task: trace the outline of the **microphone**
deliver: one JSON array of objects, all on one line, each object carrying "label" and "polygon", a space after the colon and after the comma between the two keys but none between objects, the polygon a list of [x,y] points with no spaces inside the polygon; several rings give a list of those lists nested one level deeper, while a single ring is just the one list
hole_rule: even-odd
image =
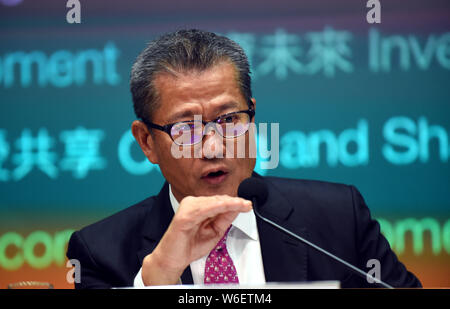
[{"label": "microphone", "polygon": [[370,276],[375,282],[386,288],[393,289],[393,287],[377,278],[371,276],[367,273],[353,265],[327,251],[311,242],[288,230],[265,217],[260,214],[257,209],[257,206],[262,205],[266,202],[268,195],[268,189],[266,183],[258,178],[250,177],[241,182],[238,189],[238,196],[245,199],[253,201],[253,210],[256,216],[262,220],[292,237],[302,242],[325,255],[344,265],[365,279]]}]

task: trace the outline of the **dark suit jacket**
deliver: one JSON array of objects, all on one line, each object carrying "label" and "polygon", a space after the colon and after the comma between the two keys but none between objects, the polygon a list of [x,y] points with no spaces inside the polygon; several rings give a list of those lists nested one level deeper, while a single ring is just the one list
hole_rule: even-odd
[{"label": "dark suit jacket", "polygon": [[[379,224],[373,220],[363,198],[355,187],[339,184],[315,181],[285,179],[272,177],[262,177],[269,189],[267,202],[259,209],[262,214],[348,262],[366,271],[371,270],[366,265],[368,260],[378,259],[381,267],[381,279],[395,287],[421,287],[420,282],[397,258],[384,237],[380,233]],[[75,284],[75,288],[101,288],[131,286],[145,256],[153,251],[167,228],[174,214],[169,198],[169,184],[165,183],[159,194],[148,198],[139,203],[74,233],[70,239],[67,255],[69,259],[79,259],[81,266],[81,283]],[[290,237],[257,218],[257,224],[259,235],[266,282],[292,282],[326,280],[339,280],[342,287],[378,287],[321,253]],[[185,285],[194,283],[188,266],[181,278]],[[261,177],[255,173],[253,177]]]}]

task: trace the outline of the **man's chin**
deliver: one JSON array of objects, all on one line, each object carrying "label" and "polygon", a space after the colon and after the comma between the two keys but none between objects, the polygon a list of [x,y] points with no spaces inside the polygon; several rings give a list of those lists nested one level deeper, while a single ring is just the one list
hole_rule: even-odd
[{"label": "man's chin", "polygon": [[231,185],[231,181],[230,183],[226,182],[228,183],[224,183],[217,185],[203,185],[200,190],[196,191],[197,196],[206,196],[223,195],[236,196],[237,188],[233,188],[235,187]]},{"label": "man's chin", "polygon": [[205,188],[198,192],[197,193],[196,195],[199,196],[206,196],[223,195],[227,195],[232,196],[236,194],[232,194],[234,190],[224,187],[226,188],[209,188],[207,189]]}]

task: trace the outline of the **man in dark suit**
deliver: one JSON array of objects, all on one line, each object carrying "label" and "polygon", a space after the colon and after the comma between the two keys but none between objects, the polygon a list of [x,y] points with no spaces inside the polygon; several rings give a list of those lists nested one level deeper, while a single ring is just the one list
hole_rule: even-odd
[{"label": "man in dark suit", "polygon": [[81,282],[76,284],[76,288],[97,288],[152,285],[229,283],[260,284],[267,282],[294,282],[324,280],[339,280],[343,287],[377,287],[365,279],[357,276],[340,264],[294,240],[254,216],[251,202],[237,196],[238,185],[249,176],[261,178],[268,186],[268,199],[260,211],[275,221],[349,262],[365,270],[369,261],[379,261],[381,280],[397,287],[419,287],[421,282],[399,262],[380,232],[378,223],[372,220],[362,197],[354,187],[323,182],[296,180],[260,176],[254,173],[255,159],[252,155],[255,142],[251,129],[254,122],[256,101],[252,96],[248,61],[242,49],[234,42],[224,37],[200,30],[183,30],[164,35],[148,45],[136,60],[131,73],[131,89],[135,111],[138,118],[132,125],[132,132],[148,160],[160,166],[161,171],[167,181],[158,195],[147,199],[112,216],[74,233],[70,240],[67,255],[70,259],[78,259],[81,267]]}]

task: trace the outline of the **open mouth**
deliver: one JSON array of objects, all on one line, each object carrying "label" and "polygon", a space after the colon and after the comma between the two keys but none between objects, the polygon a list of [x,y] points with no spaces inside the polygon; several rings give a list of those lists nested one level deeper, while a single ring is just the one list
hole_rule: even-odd
[{"label": "open mouth", "polygon": [[222,182],[226,177],[228,173],[222,170],[218,170],[218,171],[211,172],[201,177],[202,179],[211,184],[218,184]]},{"label": "open mouth", "polygon": [[208,173],[210,174],[206,175],[206,177],[215,178],[213,177],[218,177],[225,174],[225,172],[220,170],[219,171]]}]

